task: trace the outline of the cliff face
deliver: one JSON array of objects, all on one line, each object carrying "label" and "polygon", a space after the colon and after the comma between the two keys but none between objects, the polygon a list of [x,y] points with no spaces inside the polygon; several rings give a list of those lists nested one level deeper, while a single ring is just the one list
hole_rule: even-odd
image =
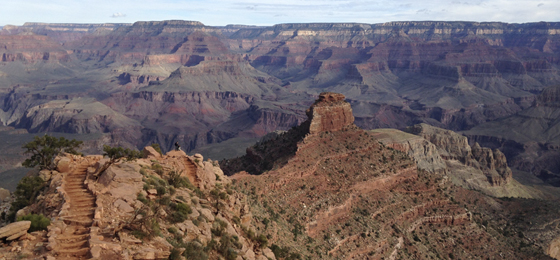
[{"label": "cliff face", "polygon": [[318,100],[311,106],[307,112],[309,123],[309,134],[316,134],[320,132],[331,131],[338,131],[348,126],[353,125],[354,119],[350,105],[348,102],[344,101],[344,95],[337,93],[330,93],[321,93]]},{"label": "cliff face", "polygon": [[461,162],[465,165],[473,167],[482,171],[487,178],[489,183],[493,186],[502,186],[508,183],[512,178],[512,170],[508,167],[505,155],[497,149],[493,149],[482,147],[476,142],[472,147],[468,144],[468,138],[452,131],[433,127],[425,124],[421,124],[407,128],[406,132],[421,136],[435,145],[439,150],[442,157],[447,160],[456,160]]},{"label": "cliff face", "polygon": [[36,35],[0,35],[0,50],[1,62],[13,62],[18,61],[28,63],[34,63],[39,61],[52,62],[66,62],[70,60],[70,56],[65,49],[57,43],[51,40],[49,37]]},{"label": "cliff face", "polygon": [[404,152],[415,161],[419,169],[432,173],[444,174],[447,173],[447,166],[444,158],[442,158],[441,151],[437,146],[422,137],[397,130],[398,129],[375,129],[368,131],[372,136],[388,147]]},{"label": "cliff face", "polygon": [[514,115],[506,117],[494,122],[485,123],[464,132],[473,142],[478,142],[485,146],[499,148],[507,157],[511,165],[524,171],[530,172],[539,177],[556,186],[559,185],[558,178],[560,171],[558,162],[554,158],[559,154],[558,149],[560,142],[557,134],[560,128],[557,119],[560,114],[559,103],[559,92],[560,86],[556,85],[547,88],[539,95],[530,107],[521,111]]}]

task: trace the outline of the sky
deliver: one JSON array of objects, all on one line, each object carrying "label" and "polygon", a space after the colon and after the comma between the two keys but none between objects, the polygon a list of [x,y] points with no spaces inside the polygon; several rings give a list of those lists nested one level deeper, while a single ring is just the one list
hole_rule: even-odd
[{"label": "sky", "polygon": [[244,0],[73,0],[0,0],[0,25],[21,25],[26,22],[65,23],[131,23],[139,21],[183,20],[200,21],[206,25],[219,26],[230,24],[261,25],[271,25],[283,23],[338,22],[377,23],[396,21],[467,21],[486,22],[493,21],[514,23],[537,22],[541,21],[560,22],[560,0],[432,0],[428,1],[406,0],[273,0],[266,1]]}]

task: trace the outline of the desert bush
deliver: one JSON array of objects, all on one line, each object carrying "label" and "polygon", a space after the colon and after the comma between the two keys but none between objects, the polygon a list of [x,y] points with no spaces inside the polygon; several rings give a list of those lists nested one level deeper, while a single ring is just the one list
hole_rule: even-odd
[{"label": "desert bush", "polygon": [[31,225],[28,231],[28,232],[32,232],[42,230],[47,230],[47,228],[50,224],[50,219],[46,217],[41,214],[27,214],[29,215],[22,216],[17,218],[17,221],[25,221],[23,220],[31,221]]},{"label": "desert bush", "polygon": [[225,235],[221,237],[220,241],[220,245],[218,249],[218,252],[224,256],[226,260],[235,260],[237,257],[237,252],[233,247],[237,246],[235,242],[236,242],[234,238],[231,236]]},{"label": "desert bush", "polygon": [[181,254],[179,249],[175,248],[174,247],[171,251],[168,259],[171,260],[180,260],[181,258]]},{"label": "desert bush", "polygon": [[17,211],[27,206],[31,205],[42,189],[44,188],[45,184],[41,178],[37,176],[31,177],[27,176],[22,178],[18,184],[14,193],[16,198],[12,203],[10,209],[8,216],[8,221],[15,221],[15,218]]},{"label": "desert bush", "polygon": [[185,249],[184,253],[183,251],[183,256],[190,260],[204,260],[208,259],[208,256],[205,251],[203,246],[199,243],[195,241],[190,241],[192,242],[187,243]]},{"label": "desert bush", "polygon": [[224,221],[219,219],[215,219],[217,220],[213,223],[213,226],[211,230],[214,235],[217,236],[222,236],[225,234],[225,230],[227,227],[227,223]]},{"label": "desert bush", "polygon": [[158,163],[156,163],[151,166],[152,170],[154,170],[157,174],[162,175],[164,172],[163,167]]},{"label": "desert bush", "polygon": [[173,203],[172,205],[171,203],[171,207],[174,211],[170,214],[170,221],[174,223],[179,223],[184,221],[187,219],[188,215],[192,213],[192,210],[190,206],[186,204],[182,203],[176,203],[178,204]]}]

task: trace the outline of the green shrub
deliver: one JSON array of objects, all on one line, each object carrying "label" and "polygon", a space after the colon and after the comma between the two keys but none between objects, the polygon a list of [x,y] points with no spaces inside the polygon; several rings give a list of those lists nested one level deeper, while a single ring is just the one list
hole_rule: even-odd
[{"label": "green shrub", "polygon": [[220,241],[220,245],[218,249],[218,252],[224,256],[226,260],[235,260],[237,257],[237,251],[233,248],[235,240],[231,236],[225,235],[221,237]]},{"label": "green shrub", "polygon": [[175,171],[171,171],[169,175],[169,179],[168,180],[169,184],[176,188],[179,188],[184,187],[192,190],[196,188],[194,186],[187,177],[185,177],[181,176],[181,174]]},{"label": "green shrub", "polygon": [[160,164],[156,163],[154,164],[153,164],[151,168],[153,169],[151,170],[154,170],[157,174],[162,175],[164,172],[163,168]]},{"label": "green shrub", "polygon": [[23,220],[31,221],[31,225],[28,231],[28,232],[32,232],[42,230],[47,230],[47,228],[50,224],[50,219],[46,217],[41,214],[37,215],[38,214],[28,214],[30,215],[21,216],[17,218],[17,221],[25,221]]},{"label": "green shrub", "polygon": [[171,204],[171,208],[174,210],[170,215],[170,221],[174,223],[179,223],[184,221],[188,218],[188,214],[192,214],[192,210],[189,205],[182,203],[173,204],[175,203]]},{"label": "green shrub", "polygon": [[256,242],[258,242],[261,249],[267,246],[268,241],[267,237],[263,234],[261,234],[256,238]]},{"label": "green shrub", "polygon": [[181,259],[180,255],[181,257],[180,251],[179,249],[173,248],[171,251],[171,252],[168,259],[171,260],[177,260]]},{"label": "green shrub", "polygon": [[214,235],[217,236],[221,236],[225,234],[225,230],[227,227],[227,223],[224,221],[219,219],[215,219],[217,220],[213,223],[213,226],[211,230]]},{"label": "green shrub", "polygon": [[167,191],[165,187],[163,186],[157,186],[156,191],[157,189],[157,195],[160,196],[161,196],[167,193]]},{"label": "green shrub", "polygon": [[183,252],[183,256],[184,256],[189,260],[204,260],[208,259],[208,255],[204,252],[204,249],[200,243],[193,241],[190,242],[186,244],[185,251]]},{"label": "green shrub", "polygon": [[32,204],[34,200],[38,195],[45,185],[43,180],[37,176],[32,177],[23,177],[18,184],[14,193],[16,198],[14,202],[12,202],[8,216],[8,221],[15,221],[15,218],[17,211],[23,208]]},{"label": "green shrub", "polygon": [[186,204],[182,203],[177,203],[175,207],[175,211],[176,210],[183,213],[187,215],[192,213],[192,210],[190,206]]},{"label": "green shrub", "polygon": [[137,196],[137,200],[138,200],[145,204],[149,202],[148,201],[144,194],[140,193],[139,192]]},{"label": "green shrub", "polygon": [[141,240],[142,240],[147,237],[148,237],[148,234],[145,232],[141,230],[133,230],[131,233],[133,236]]}]

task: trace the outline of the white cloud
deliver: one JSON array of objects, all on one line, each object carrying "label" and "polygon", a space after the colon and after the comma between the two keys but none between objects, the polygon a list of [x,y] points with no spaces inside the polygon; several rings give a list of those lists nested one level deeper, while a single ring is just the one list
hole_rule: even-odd
[{"label": "white cloud", "polygon": [[118,12],[116,13],[114,13],[109,17],[113,18],[117,18],[126,17],[126,14],[125,14]]}]

